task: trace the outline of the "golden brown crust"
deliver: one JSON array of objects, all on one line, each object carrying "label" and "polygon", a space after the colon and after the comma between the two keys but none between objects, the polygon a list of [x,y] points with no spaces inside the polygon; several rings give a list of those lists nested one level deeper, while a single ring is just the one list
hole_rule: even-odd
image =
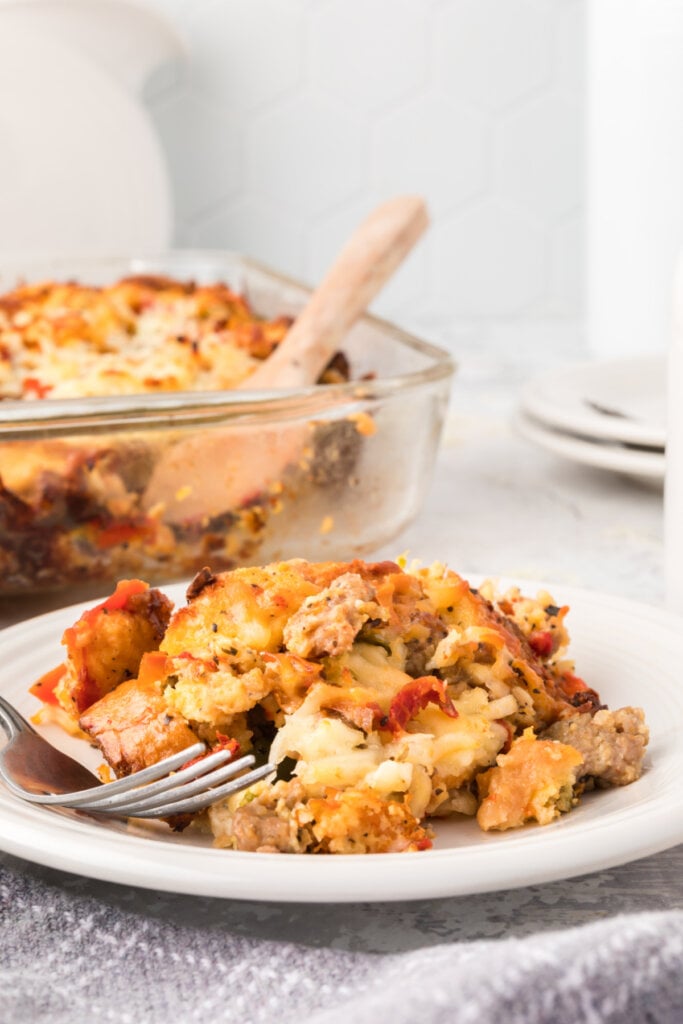
[{"label": "golden brown crust", "polygon": [[546,825],[572,806],[573,790],[582,761],[582,755],[571,746],[552,740],[536,739],[531,729],[513,741],[509,753],[498,756],[497,765],[476,777],[481,801],[477,814],[478,825],[485,830],[502,830],[519,827],[531,821]]},{"label": "golden brown crust", "polygon": [[118,776],[127,775],[142,769],[197,742],[197,735],[191,731],[183,718],[170,712],[160,684],[154,681],[143,683],[135,679],[124,683],[90,707],[80,718],[79,724],[99,746],[106,760]]},{"label": "golden brown crust", "polygon": [[67,649],[67,671],[57,690],[57,697],[65,710],[79,714],[125,681],[137,677],[144,652],[157,650],[169,622],[173,605],[159,590],[152,589],[140,581],[122,581],[110,599],[85,612],[76,623],[65,631],[62,641]]},{"label": "golden brown crust", "polygon": [[127,277],[109,286],[100,288],[69,282],[47,282],[22,286],[0,297],[0,398],[34,399],[173,390],[221,389],[236,386],[282,340],[291,322],[286,316],[267,321],[255,315],[244,298],[223,284],[203,285],[151,274]]}]

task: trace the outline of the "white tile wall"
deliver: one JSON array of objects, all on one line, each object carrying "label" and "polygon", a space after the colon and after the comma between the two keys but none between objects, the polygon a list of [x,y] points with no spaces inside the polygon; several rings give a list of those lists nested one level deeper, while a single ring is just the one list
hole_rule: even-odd
[{"label": "white tile wall", "polygon": [[187,42],[191,60],[184,73],[152,83],[147,99],[170,160],[177,215],[176,242],[183,245],[238,248],[305,280],[316,281],[357,222],[379,200],[405,190],[424,194],[432,214],[432,229],[376,305],[382,313],[407,321],[447,319],[454,324],[580,318],[583,307],[583,76],[585,0],[147,0],[170,17]]}]

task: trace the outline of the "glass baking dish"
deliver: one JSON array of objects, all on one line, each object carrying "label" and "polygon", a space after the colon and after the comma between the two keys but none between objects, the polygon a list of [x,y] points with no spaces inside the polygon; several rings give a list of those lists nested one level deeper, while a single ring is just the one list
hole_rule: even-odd
[{"label": "glass baking dish", "polygon": [[[0,402],[0,596],[57,591],[80,597],[84,586],[99,592],[121,577],[140,577],[154,584],[189,578],[205,565],[219,571],[243,564],[299,557],[315,560],[363,558],[398,534],[415,517],[430,480],[455,367],[448,353],[374,317],[366,315],[345,338],[342,348],[350,366],[350,381],[283,391],[170,392],[80,399]],[[256,313],[264,316],[297,315],[310,290],[236,253],[178,251],[146,258],[53,259],[0,270],[0,291],[5,292],[21,281],[70,280],[102,286],[132,274],[158,274],[205,284],[221,281],[245,295]]]}]

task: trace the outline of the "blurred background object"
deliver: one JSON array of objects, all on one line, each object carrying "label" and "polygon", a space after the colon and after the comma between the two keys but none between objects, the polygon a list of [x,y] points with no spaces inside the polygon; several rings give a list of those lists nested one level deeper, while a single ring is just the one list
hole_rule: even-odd
[{"label": "blurred background object", "polygon": [[172,20],[189,50],[188,74],[168,87],[147,90],[148,103],[168,156],[176,205],[176,244],[236,248],[310,283],[317,282],[354,225],[382,199],[405,191],[423,194],[432,215],[433,229],[374,307],[380,313],[449,344],[456,351],[478,348],[483,333],[495,351],[528,344],[545,349],[549,322],[555,332],[551,345],[575,344],[577,324],[583,314],[583,204],[584,0],[244,0],[154,0],[153,7]]},{"label": "blurred background object", "polygon": [[376,305],[379,313],[443,340],[455,351],[475,350],[483,339],[498,355],[519,344],[535,347],[544,361],[542,338],[569,356],[586,329],[589,352],[601,358],[663,351],[669,341],[671,278],[683,222],[683,131],[678,130],[677,103],[683,89],[683,8],[672,0],[315,0],[0,0],[3,55],[3,253],[153,250],[170,245],[240,250],[313,285],[354,225],[388,195],[409,191],[425,195],[435,227]]},{"label": "blurred background object", "polygon": [[[351,229],[378,203],[395,193],[416,192],[426,197],[434,228],[375,306],[376,311],[459,351],[487,348],[497,358],[520,346],[564,352],[573,352],[584,313],[584,190],[583,175],[585,0],[145,0],[0,0],[2,43],[10,66],[4,71],[2,240],[0,254],[147,251],[173,246],[238,250],[314,285]],[[21,32],[31,35],[20,44],[12,41]]]},{"label": "blurred background object", "polygon": [[677,0],[596,0],[588,5],[588,216],[587,220],[588,342],[593,355],[612,357],[666,351],[672,336],[671,297],[676,260],[683,236],[683,124],[680,107],[683,88],[683,5]]},{"label": "blurred background object", "polygon": [[[589,465],[621,464],[644,401],[648,401],[647,429],[658,431],[645,476],[662,482],[665,352],[670,332],[670,298],[675,256],[683,230],[683,132],[678,129],[677,102],[683,90],[683,8],[672,0],[261,0],[1,0],[0,75],[4,93],[0,260],[28,254],[154,254],[169,248],[237,251],[310,285],[319,282],[345,238],[370,210],[389,196],[408,192],[424,196],[433,223],[429,233],[372,307],[374,312],[452,351],[460,363],[459,382],[487,381],[475,411],[511,407],[526,382],[553,398],[543,409],[523,396],[526,431],[557,453],[557,431],[579,437]],[[589,357],[594,363],[579,381],[556,377],[556,369]]]},{"label": "blurred background object", "polygon": [[151,120],[137,96],[152,75],[183,55],[179,39],[161,16],[127,0],[1,0],[0,19],[0,260],[11,263],[24,256],[69,255],[158,250],[167,247],[172,237],[172,200],[164,153]]},{"label": "blurred background object", "polygon": [[176,66],[185,56],[181,39],[168,19],[141,0],[0,0],[0,15],[3,32],[14,26],[27,28],[59,40],[86,55],[101,68],[105,70],[128,91],[134,95],[141,93],[151,77],[170,65]]},{"label": "blurred background object", "polygon": [[678,257],[673,289],[672,338],[668,361],[667,402],[667,471],[664,498],[664,531],[665,557],[664,561],[665,595],[668,607],[679,614],[683,614],[683,404],[681,400],[681,384],[683,380],[683,251]]}]

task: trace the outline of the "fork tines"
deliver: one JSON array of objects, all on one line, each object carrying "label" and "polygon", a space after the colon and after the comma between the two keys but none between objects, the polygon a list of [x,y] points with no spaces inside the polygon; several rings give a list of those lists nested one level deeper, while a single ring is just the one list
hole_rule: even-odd
[{"label": "fork tines", "polygon": [[[272,765],[266,764],[243,775],[238,774],[255,764],[255,758],[250,754],[233,761],[231,750],[221,749],[205,756],[181,769],[146,785],[137,785],[138,776],[129,776],[126,780],[135,786],[116,793],[94,794],[87,802],[87,809],[101,813],[148,818],[163,817],[176,814],[194,813],[205,808],[222,797],[245,788],[276,770]],[[184,752],[186,762],[191,751]]]}]

